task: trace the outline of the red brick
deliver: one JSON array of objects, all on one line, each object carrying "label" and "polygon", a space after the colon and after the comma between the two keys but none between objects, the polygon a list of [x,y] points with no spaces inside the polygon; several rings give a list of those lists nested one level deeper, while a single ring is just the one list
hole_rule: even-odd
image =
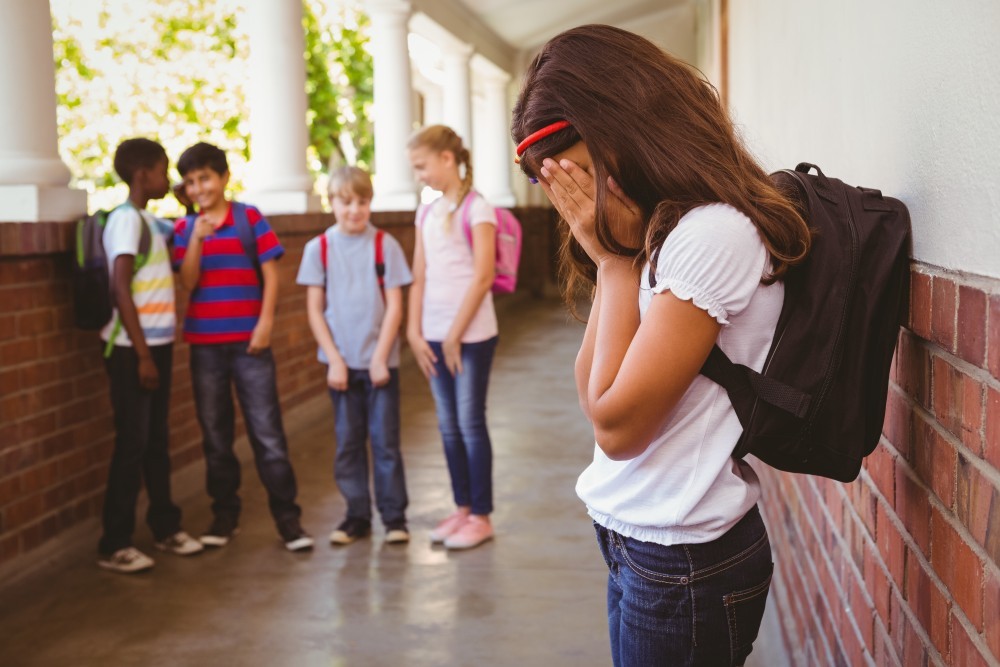
[{"label": "red brick", "polygon": [[887,512],[887,506],[882,503],[877,504],[877,521],[876,542],[882,559],[889,573],[896,585],[902,590],[904,579],[904,572],[905,550],[903,539],[898,529],[890,522]]},{"label": "red brick", "polygon": [[994,658],[1000,662],[1000,575],[991,572],[987,578],[986,584],[984,588],[984,617],[985,639]]},{"label": "red brick", "polygon": [[4,526],[5,530],[11,530],[27,524],[40,516],[43,510],[43,498],[39,493],[31,496],[24,498],[12,504],[3,510],[4,518]]},{"label": "red brick", "polygon": [[0,316],[0,341],[4,341],[13,339],[17,337],[17,321],[14,314]]},{"label": "red brick", "polygon": [[934,583],[918,558],[908,558],[907,565],[906,599],[921,625],[927,633],[936,649],[943,655],[948,655],[948,627],[949,605],[943,594]]},{"label": "red brick", "polygon": [[37,310],[24,313],[18,314],[18,332],[21,337],[29,337],[54,330],[54,320],[53,311],[49,310]]},{"label": "red brick", "polygon": [[12,503],[15,499],[19,498],[22,493],[21,475],[13,475],[0,480],[0,508]]},{"label": "red brick", "polygon": [[994,378],[1000,379],[1000,294],[994,294],[990,296],[989,303],[988,329],[987,340],[987,367]]},{"label": "red brick", "polygon": [[952,649],[950,664],[956,667],[990,667],[989,662],[969,635],[961,622],[953,615],[951,619]]},{"label": "red brick", "polygon": [[[907,469],[904,463],[897,461],[895,510],[904,527],[925,556],[930,557],[930,506],[927,493],[907,473]],[[882,528],[882,518],[880,515],[878,527],[880,533]]]},{"label": "red brick", "polygon": [[894,475],[895,458],[882,443],[879,443],[871,454],[865,460],[865,466],[877,488],[886,499],[892,502],[895,496]]},{"label": "red brick", "polygon": [[905,396],[894,388],[890,388],[887,400],[886,414],[883,426],[883,435],[903,458],[909,458],[912,427],[912,410],[910,404]]},{"label": "red brick", "polygon": [[994,563],[1000,564],[1000,490],[985,477],[980,472],[973,464],[964,457],[959,457],[958,474],[956,515],[973,537],[985,550]]},{"label": "red brick", "polygon": [[0,366],[5,367],[17,365],[32,362],[37,358],[38,352],[38,347],[36,339],[32,338],[26,339],[19,339],[6,343],[0,344]]},{"label": "red brick", "polygon": [[929,665],[928,646],[917,632],[912,622],[908,619],[904,620],[903,637],[902,662],[906,665]]},{"label": "red brick", "polygon": [[986,423],[985,430],[986,436],[983,451],[983,456],[995,469],[1000,469],[1000,392],[988,386],[986,401]]},{"label": "red brick", "polygon": [[960,285],[959,291],[957,355],[978,367],[984,367],[985,363],[986,322],[987,296],[985,291],[966,285]]},{"label": "red brick", "polygon": [[921,338],[929,340],[931,333],[931,301],[932,279],[930,275],[916,271],[912,271],[910,289],[910,329]]},{"label": "red brick", "polygon": [[930,397],[930,357],[927,349],[920,340],[904,331],[900,336],[898,352],[900,356],[899,365],[899,385],[907,395],[927,410],[931,410]]},{"label": "red brick", "polygon": [[889,579],[880,565],[881,560],[875,547],[869,546],[865,548],[863,576],[866,586],[873,601],[877,617],[883,619],[888,625],[889,615],[889,603],[890,590]]},{"label": "red brick", "polygon": [[981,630],[983,626],[983,564],[965,541],[948,522],[940,511],[932,509],[931,530],[932,552],[931,562],[935,571],[951,593],[955,601],[976,628]]},{"label": "red brick", "polygon": [[0,303],[4,304],[4,310],[8,313],[14,313],[31,309],[33,304],[33,300],[32,291],[18,287],[0,287]]},{"label": "red brick", "polygon": [[956,284],[951,279],[935,276],[932,286],[931,340],[951,352],[955,352],[955,322],[957,307],[957,293]]},{"label": "red brick", "polygon": [[981,436],[983,421],[983,397],[984,387],[980,382],[957,369],[942,358],[935,356],[933,360],[933,400],[934,412],[940,424],[978,454],[981,450],[982,442]]},{"label": "red brick", "polygon": [[956,475],[957,453],[955,447],[942,436],[932,424],[921,416],[916,418],[913,465],[918,477],[932,489],[945,506],[951,507],[954,499],[954,487]]}]

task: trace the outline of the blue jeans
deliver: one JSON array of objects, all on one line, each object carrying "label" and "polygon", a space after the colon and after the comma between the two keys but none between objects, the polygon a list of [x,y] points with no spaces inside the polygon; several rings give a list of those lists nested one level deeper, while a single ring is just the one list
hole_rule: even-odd
[{"label": "blue jeans", "polygon": [[212,510],[216,516],[236,523],[241,509],[241,501],[238,494],[241,478],[240,464],[234,453],[235,419],[232,390],[234,384],[259,476],[268,493],[270,511],[278,524],[299,518],[301,511],[295,500],[297,493],[296,479],[290,463],[277,392],[274,358],[270,348],[254,356],[247,353],[247,342],[190,346],[190,364],[197,416],[203,432],[203,444],[206,462],[207,490],[213,501]]},{"label": "blue jeans", "polygon": [[612,657],[616,667],[657,665],[717,667],[727,665],[743,665],[757,636],[766,603],[773,567],[768,536],[756,505],[726,534],[709,543],[665,546],[629,538],[595,524],[598,542],[609,570],[607,601]]},{"label": "blue jeans", "polygon": [[141,486],[145,481],[149,502],[146,520],[157,541],[162,540],[180,531],[181,509],[172,501],[170,486],[171,465],[168,449],[168,419],[172,369],[173,344],[149,347],[159,375],[159,387],[152,391],[144,389],[139,384],[138,358],[133,347],[115,346],[105,365],[108,374],[116,434],[114,448],[110,465],[102,515],[103,532],[98,548],[101,554],[108,555],[131,545],[135,521],[135,506]]},{"label": "blue jeans", "polygon": [[454,377],[446,367],[440,342],[427,341],[438,359],[434,366],[438,376],[430,378],[431,389],[435,400],[437,416],[452,484],[455,505],[469,507],[474,515],[489,515],[493,509],[492,484],[492,447],[486,423],[486,398],[492,361],[498,340],[497,336],[479,343],[462,343],[461,350],[463,372]]},{"label": "blue jeans", "polygon": [[384,525],[405,523],[405,510],[408,504],[403,463],[400,447],[400,406],[398,369],[390,369],[390,381],[386,386],[376,387],[372,384],[368,370],[348,369],[348,385],[345,391],[329,390],[335,412],[335,430],[337,441],[334,473],[337,484],[347,503],[347,517],[370,521],[372,515],[366,442],[370,437],[373,462],[373,475],[376,504]]}]

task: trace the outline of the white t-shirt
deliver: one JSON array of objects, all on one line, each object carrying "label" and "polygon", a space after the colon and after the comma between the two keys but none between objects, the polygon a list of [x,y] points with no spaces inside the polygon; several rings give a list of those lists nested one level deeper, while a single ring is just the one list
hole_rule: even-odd
[{"label": "white t-shirt", "polygon": [[[422,240],[426,267],[421,327],[424,338],[430,341],[444,341],[474,277],[474,264],[473,251],[464,232],[459,209],[454,209],[447,199],[440,197],[429,205],[429,210],[425,215],[422,209],[418,210],[417,221]],[[472,343],[485,341],[499,334],[491,291],[487,293],[478,310],[466,329],[461,342]],[[497,225],[495,211],[480,194],[474,193],[469,212],[471,228],[481,224]]]},{"label": "white t-shirt", "polygon": [[[157,220],[147,211],[138,211],[133,205],[125,204],[117,208],[109,214],[103,234],[103,241],[109,264],[110,279],[114,281],[114,263],[119,255],[137,255],[140,242],[141,225],[145,224],[149,228],[151,240],[148,260],[132,277],[132,296],[147,345],[151,346],[168,344],[174,342],[176,325],[175,295],[172,269],[164,232],[173,226],[157,224]],[[120,318],[116,307],[110,321],[101,331],[101,340],[108,341],[112,334],[116,323]],[[120,326],[114,341],[115,345],[131,347],[132,343],[124,326]]]},{"label": "white t-shirt", "polygon": [[[576,489],[593,519],[599,524],[628,537],[664,545],[710,542],[724,534],[756,504],[760,494],[759,480],[748,463],[730,458],[742,429],[725,389],[699,374],[674,409],[668,422],[642,455],[627,461],[612,461],[596,446],[594,461],[579,477]],[[771,268],[770,259],[756,227],[745,215],[725,203],[698,207],[684,216],[667,238],[657,260],[655,285],[650,290],[647,267],[643,272],[639,298],[640,313],[644,316],[654,296],[668,290],[681,299],[690,300],[723,325],[716,343],[732,361],[760,371],[771,344],[784,297],[784,284],[761,285],[761,277]]]}]

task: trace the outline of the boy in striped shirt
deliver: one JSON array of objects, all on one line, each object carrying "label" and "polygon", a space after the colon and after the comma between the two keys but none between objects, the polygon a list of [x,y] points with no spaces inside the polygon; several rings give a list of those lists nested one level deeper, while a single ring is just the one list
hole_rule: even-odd
[{"label": "boy in striped shirt", "polygon": [[184,338],[190,345],[190,363],[197,415],[202,428],[207,472],[207,491],[212,498],[213,522],[200,541],[207,546],[223,547],[238,532],[240,465],[234,453],[234,409],[231,390],[234,384],[261,481],[268,492],[270,510],[286,548],[293,551],[311,548],[314,540],[301,528],[295,476],[290,463],[277,392],[275,368],[270,342],[278,291],[276,260],[285,253],[274,232],[257,209],[225,198],[229,174],[224,151],[203,141],[187,149],[177,162],[187,197],[199,212],[176,222],[174,262],[182,286],[191,292],[184,324]]},{"label": "boy in striped shirt", "polygon": [[[152,568],[155,561],[132,546],[136,500],[144,479],[149,498],[149,507],[146,518],[158,549],[186,556],[202,551],[202,545],[180,529],[181,511],[171,499],[168,442],[168,419],[174,334],[176,325],[174,287],[168,248],[160,222],[144,209],[150,200],[163,198],[169,190],[167,154],[159,143],[142,138],[124,140],[115,152],[114,169],[129,187],[129,200],[109,213],[102,238],[108,261],[114,308],[112,318],[101,331],[116,433],[104,501],[98,563],[102,568],[126,574]],[[145,256],[141,251],[143,233],[150,239]]]}]

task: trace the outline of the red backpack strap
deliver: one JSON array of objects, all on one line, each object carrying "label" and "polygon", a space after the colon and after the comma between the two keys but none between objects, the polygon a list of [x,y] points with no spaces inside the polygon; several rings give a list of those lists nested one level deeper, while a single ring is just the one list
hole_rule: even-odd
[{"label": "red backpack strap", "polygon": [[384,236],[385,232],[377,228],[375,238],[375,267],[378,284],[383,301],[385,303],[385,271],[384,248]]},{"label": "red backpack strap", "polygon": [[319,237],[321,260],[325,275],[327,269],[328,257],[328,241],[325,230]]}]

